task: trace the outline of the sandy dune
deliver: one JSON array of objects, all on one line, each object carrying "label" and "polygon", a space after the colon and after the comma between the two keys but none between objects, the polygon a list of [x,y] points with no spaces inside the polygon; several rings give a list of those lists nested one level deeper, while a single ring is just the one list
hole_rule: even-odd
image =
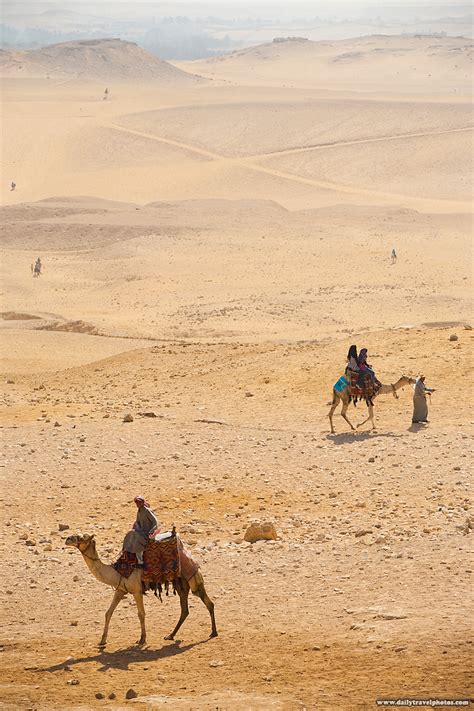
[{"label": "sandy dune", "polygon": [[[111,81],[108,101],[96,46],[55,47],[21,56],[2,55],[3,207],[0,213],[1,468],[4,535],[2,542],[2,709],[169,708],[185,711],[220,709],[366,711],[381,697],[467,698],[473,694],[469,673],[472,570],[468,557],[473,526],[469,488],[472,430],[472,117],[468,76],[472,42],[461,38],[366,37],[345,42],[278,42],[184,67],[213,80],[203,82],[116,40],[107,45],[109,78],[128,71],[127,80]],[[176,642],[162,642],[178,617],[176,598],[146,598],[148,646],[137,649],[138,622],[133,604],[122,603],[113,617],[107,650],[96,649],[111,590],[92,579],[78,553],[63,546],[69,532],[95,533],[100,557],[113,563],[135,515],[132,496],[144,492],[166,528],[175,524],[201,565],[209,593],[215,601],[219,638],[208,641],[208,614],[196,599]],[[411,425],[412,389],[376,400],[376,433],[364,426],[354,434],[339,416],[331,437],[327,417],[333,384],[343,372],[348,346],[354,342],[369,349],[370,361],[385,384],[424,373],[433,393],[427,425]],[[248,545],[241,539],[251,520],[273,521],[279,540]],[[364,404],[348,410],[354,425],[366,418]],[[34,279],[29,268],[40,255],[44,273]],[[87,61],[78,73],[74,58],[79,50]],[[124,698],[131,686],[139,697],[131,703]]]},{"label": "sandy dune", "polygon": [[234,52],[229,55],[179,64],[184,68],[216,79],[244,84],[261,84],[265,86],[302,87],[323,89],[330,85],[333,89],[390,93],[446,92],[457,93],[469,92],[471,87],[473,40],[462,37],[415,37],[372,35],[349,40],[327,41],[290,40],[285,42],[275,42]]},{"label": "sandy dune", "polygon": [[116,81],[123,82],[129,80],[142,82],[155,81],[159,84],[193,84],[199,81],[197,77],[186,73],[148,53],[135,44],[118,39],[97,39],[66,42],[38,49],[18,51],[12,50],[1,50],[0,55],[0,77],[28,78],[32,77],[52,79],[78,78],[82,77],[87,80]]}]

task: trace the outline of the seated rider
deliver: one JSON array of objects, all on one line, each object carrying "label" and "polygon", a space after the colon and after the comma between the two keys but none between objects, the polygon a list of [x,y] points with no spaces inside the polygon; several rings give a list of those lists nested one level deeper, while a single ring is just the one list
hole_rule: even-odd
[{"label": "seated rider", "polygon": [[362,348],[359,354],[358,363],[359,371],[358,386],[362,388],[364,383],[364,377],[367,373],[369,375],[373,383],[379,386],[381,385],[380,381],[376,378],[375,373],[371,367],[367,362],[368,352],[366,348]]},{"label": "seated rider", "polygon": [[356,372],[359,372],[357,348],[356,345],[351,345],[347,354],[347,358],[346,375],[348,370]]},{"label": "seated rider", "polygon": [[149,539],[160,530],[157,518],[143,496],[136,496],[134,500],[138,510],[136,518],[132,530],[126,534],[123,546],[123,550],[131,553],[135,553],[137,557],[138,566],[143,568],[143,553]]}]

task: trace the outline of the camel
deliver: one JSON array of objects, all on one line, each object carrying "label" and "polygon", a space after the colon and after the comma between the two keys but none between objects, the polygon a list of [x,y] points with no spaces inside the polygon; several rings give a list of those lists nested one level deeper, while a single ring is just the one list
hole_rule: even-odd
[{"label": "camel", "polygon": [[[64,545],[76,547],[82,555],[87,566],[92,574],[98,581],[114,588],[115,592],[112,602],[105,614],[105,624],[99,646],[105,647],[107,640],[110,621],[114,611],[126,594],[132,594],[136,602],[141,629],[141,636],[136,645],[143,646],[146,642],[145,611],[143,597],[144,593],[142,579],[143,569],[136,568],[128,578],[124,577],[110,565],[103,563],[97,553],[94,535],[70,535]],[[181,608],[181,615],[173,631],[164,640],[172,640],[189,614],[188,605],[188,598],[190,590],[202,600],[209,612],[211,619],[211,631],[210,638],[218,636],[214,613],[214,604],[208,596],[205,589],[203,578],[199,570],[189,581],[179,576],[176,585],[176,591],[179,595]]]},{"label": "camel", "polygon": [[[328,414],[331,427],[331,434],[335,433],[333,422],[333,415],[340,401],[342,401],[342,406],[341,415],[350,426],[352,431],[356,429],[349,420],[346,414],[351,400],[349,385],[339,392],[333,389],[333,398],[331,408]],[[398,398],[397,391],[405,386],[416,382],[414,378],[406,376],[401,376],[396,383],[387,385],[382,384],[378,391],[372,396],[375,397],[379,395],[392,393],[395,398]],[[372,423],[372,429],[375,430],[374,416],[374,409],[372,404],[367,403],[368,411],[368,417],[362,422],[357,425],[357,429],[370,420]]]}]

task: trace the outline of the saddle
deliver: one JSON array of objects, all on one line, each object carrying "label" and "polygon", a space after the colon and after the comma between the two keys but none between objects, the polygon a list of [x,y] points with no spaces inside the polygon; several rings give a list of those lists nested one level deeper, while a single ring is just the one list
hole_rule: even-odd
[{"label": "saddle", "polygon": [[[175,591],[179,577],[184,577],[187,581],[194,576],[199,569],[199,565],[187,552],[181,540],[174,529],[170,532],[160,533],[151,538],[146,544],[143,555],[144,566],[142,577],[144,588],[153,590],[161,596],[162,586],[164,586],[167,595],[170,584]],[[123,551],[113,567],[124,577],[128,578],[138,566],[137,554]]]},{"label": "saddle", "polygon": [[373,405],[372,397],[378,392],[380,386],[375,383],[374,382],[369,374],[364,374],[363,379],[363,384],[359,386],[359,379],[360,373],[348,370],[346,375],[350,380],[350,395],[355,405],[358,400],[365,400],[367,404]]}]

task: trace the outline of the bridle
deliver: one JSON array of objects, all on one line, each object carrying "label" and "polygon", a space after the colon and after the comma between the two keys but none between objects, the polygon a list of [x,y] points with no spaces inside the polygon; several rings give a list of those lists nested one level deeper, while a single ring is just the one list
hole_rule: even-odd
[{"label": "bridle", "polygon": [[[80,551],[83,556],[93,561],[97,561],[101,559],[99,557],[97,554],[95,558],[91,556],[90,556],[85,552],[90,546],[93,541],[92,537],[88,543],[85,549],[82,550],[79,548]],[[119,588],[125,592],[125,593],[129,592],[126,589],[120,588],[121,584],[122,584],[123,578],[122,574],[120,574],[120,578],[117,587],[113,588],[116,592]]]},{"label": "bridle", "polygon": [[79,549],[82,555],[91,560],[95,561],[99,560],[99,556],[97,555],[95,558],[86,554],[85,552],[89,547],[91,544],[93,540],[94,539],[90,539],[85,549],[81,550],[79,547]]}]

